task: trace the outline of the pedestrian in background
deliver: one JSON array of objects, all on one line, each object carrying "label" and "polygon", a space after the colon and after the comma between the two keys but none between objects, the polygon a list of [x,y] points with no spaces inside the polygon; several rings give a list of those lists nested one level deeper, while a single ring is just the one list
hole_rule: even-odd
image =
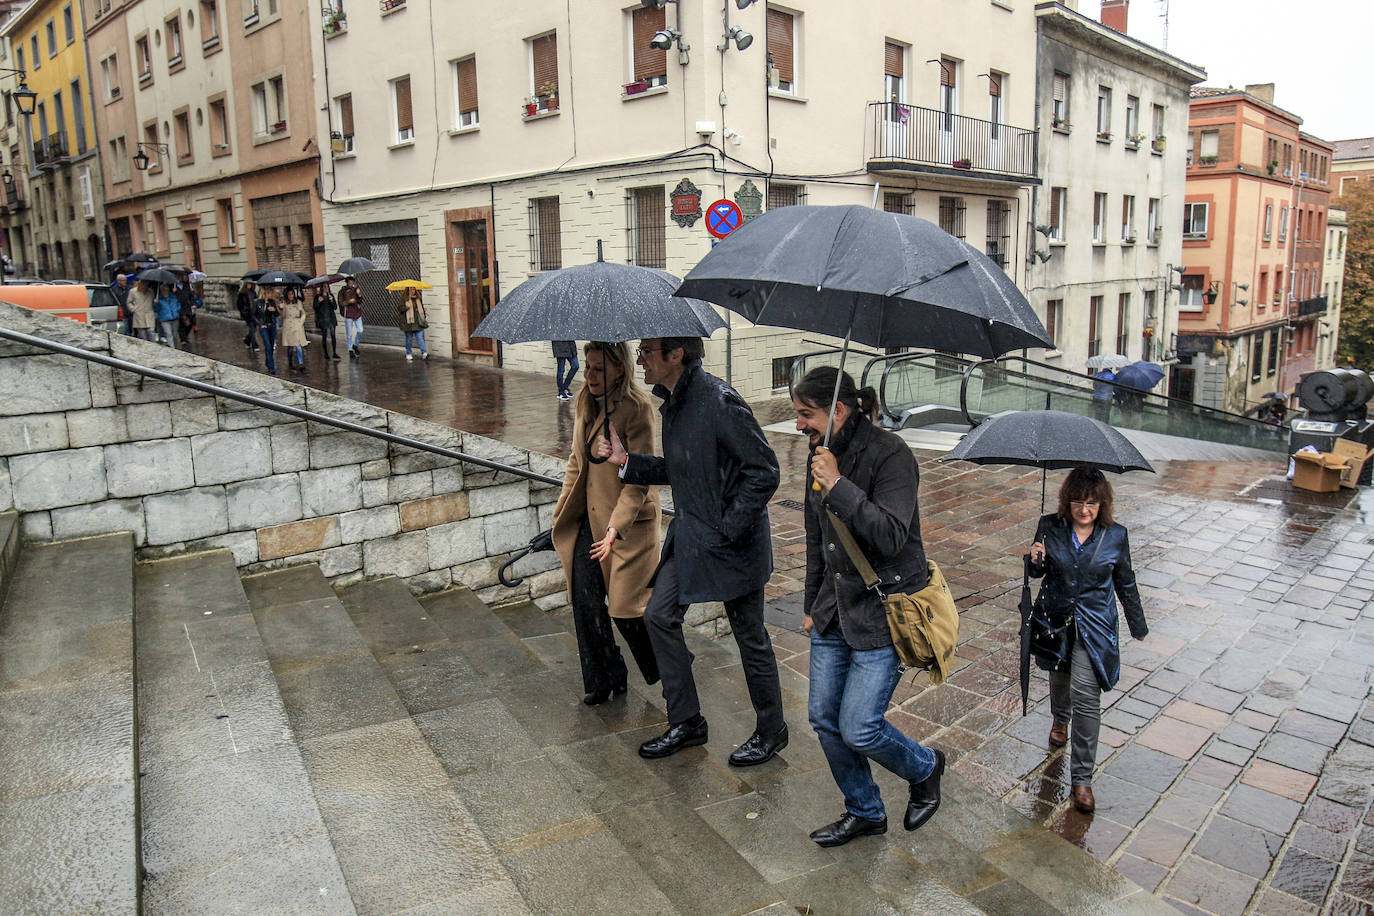
[{"label": "pedestrian in background", "polygon": [[128,336],[132,336],[133,330],[132,317],[128,309],[127,301],[130,290],[127,274],[117,273],[109,286],[117,301],[124,320],[124,333]]},{"label": "pedestrian in background", "polygon": [[130,290],[127,301],[133,335],[143,340],[156,341],[156,335],[154,330],[156,319],[155,311],[156,305],[156,297],[152,284],[147,281],[139,281],[134,289]]},{"label": "pedestrian in background", "polygon": [[341,358],[338,351],[335,331],[338,321],[337,301],[327,284],[316,289],[312,304],[316,327],[321,336],[325,358],[336,360]]},{"label": "pedestrian in background", "polygon": [[299,292],[295,287],[287,287],[280,308],[281,332],[281,344],[287,352],[290,371],[301,372],[307,371],[304,362],[304,347],[307,341],[305,327],[305,307]]},{"label": "pedestrian in background", "polygon": [[154,308],[162,341],[166,345],[176,348],[178,344],[179,334],[178,326],[181,307],[172,284],[164,283],[160,286]]},{"label": "pedestrian in background", "polygon": [[1118,599],[1133,637],[1141,640],[1149,633],[1131,563],[1127,529],[1114,521],[1112,488],[1100,470],[1077,468],[1070,472],[1060,490],[1057,511],[1041,517],[1030,553],[1030,575],[1045,578],[1036,602],[1056,625],[1064,623],[1063,638],[1053,656],[1036,653],[1038,666],[1049,669],[1052,724],[1048,741],[1054,747],[1063,747],[1071,738],[1070,765],[1073,806],[1087,814],[1096,808],[1092,785],[1099,738],[1101,693],[1112,688],[1119,679]]},{"label": "pedestrian in background", "polygon": [[277,333],[277,327],[280,311],[276,298],[277,294],[276,290],[271,288],[259,288],[254,300],[254,311],[255,319],[263,344],[267,368],[270,374],[276,375],[275,352]]},{"label": "pedestrian in background", "polygon": [[241,318],[244,322],[247,332],[243,340],[244,345],[254,352],[259,349],[258,338],[258,331],[254,305],[255,301],[254,286],[245,283],[240,287],[236,297],[236,307]]},{"label": "pedestrian in background", "polygon": [[428,325],[420,289],[407,288],[398,309],[399,323],[405,334],[405,352],[407,361],[413,360],[412,344],[418,345],[423,360],[427,360],[428,356],[424,336],[424,330]]},{"label": "pedestrian in background", "polygon": [[586,345],[586,382],[576,401],[573,442],[553,520],[552,537],[564,569],[574,616],[586,705],[598,705],[627,690],[628,669],[612,632],[613,620],[648,685],[659,682],[659,671],[643,618],[659,548],[660,503],[655,488],[624,484],[614,464],[589,462],[586,449],[600,436],[605,415],[612,417],[630,450],[653,454],[653,405],[635,382],[628,344],[591,342]]},{"label": "pedestrian in background", "polygon": [[[572,396],[570,390],[570,385],[573,378],[579,370],[579,364],[575,342],[570,340],[552,341],[552,349],[556,362],[556,373],[557,397],[561,400],[570,400]],[[565,376],[565,366],[567,371]]]},{"label": "pedestrian in background", "polygon": [[338,303],[344,318],[346,333],[346,346],[351,358],[357,358],[360,354],[360,343],[363,330],[363,318],[361,292],[357,285],[355,277],[346,277],[345,283],[338,297]]},{"label": "pedestrian in background", "polygon": [[[857,389],[851,376],[836,369],[823,366],[808,373],[791,392],[798,430],[808,435],[811,456],[805,487],[806,566],[803,627],[810,636],[808,712],[835,781],[844,796],[844,815],[811,833],[812,840],[824,847],[843,845],[856,837],[886,833],[888,816],[869,764],[874,761],[907,781],[910,795],[902,824],[910,832],[926,823],[940,806],[940,782],[945,766],[944,752],[922,746],[884,718],[902,671],[889,629],[882,594],[919,592],[930,579],[918,517],[918,467],[909,446],[899,437],[874,425],[879,404],[874,388]],[[870,590],[836,533],[838,523],[848,528],[880,581]],[[834,402],[833,430],[828,447],[822,445]]]},{"label": "pedestrian in background", "polygon": [[1092,405],[1094,418],[1104,423],[1110,424],[1111,411],[1115,387],[1112,383],[1116,376],[1110,369],[1104,368],[1093,374],[1093,382]]},{"label": "pedestrian in background", "polygon": [[178,328],[179,339],[183,345],[189,343],[190,336],[196,327],[196,312],[197,304],[195,294],[189,283],[181,282],[174,289],[179,303]]}]

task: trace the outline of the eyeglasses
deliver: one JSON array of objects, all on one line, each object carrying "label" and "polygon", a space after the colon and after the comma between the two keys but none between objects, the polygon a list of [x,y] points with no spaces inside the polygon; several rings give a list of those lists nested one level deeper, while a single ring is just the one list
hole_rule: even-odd
[{"label": "eyeglasses", "polygon": [[656,353],[663,354],[668,352],[662,348],[636,348],[635,353],[636,359],[642,358],[649,353]]},{"label": "eyeglasses", "polygon": [[1096,501],[1070,501],[1071,508],[1076,510],[1081,509],[1096,510],[1100,507],[1100,503]]}]

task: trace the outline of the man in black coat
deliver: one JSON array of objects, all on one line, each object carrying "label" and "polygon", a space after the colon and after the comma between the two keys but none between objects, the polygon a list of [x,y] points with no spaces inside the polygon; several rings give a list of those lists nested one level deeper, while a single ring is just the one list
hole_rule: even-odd
[{"label": "man in black coat", "polygon": [[667,732],[642,744],[638,752],[645,758],[665,757],[708,740],[708,727],[701,711],[682,625],[689,604],[722,600],[739,649],[756,720],[756,732],[729,757],[734,766],[762,764],[788,743],[776,660],[764,622],[764,586],[772,572],[771,536],[766,507],[780,481],[777,461],[747,403],[733,389],[701,368],[704,347],[700,337],[642,339],[637,361],[662,404],[663,456],[627,455],[612,425],[610,442],[600,441],[600,453],[621,467],[626,484],[672,486],[675,515],[666,536],[644,619],[661,673],[669,723]]}]

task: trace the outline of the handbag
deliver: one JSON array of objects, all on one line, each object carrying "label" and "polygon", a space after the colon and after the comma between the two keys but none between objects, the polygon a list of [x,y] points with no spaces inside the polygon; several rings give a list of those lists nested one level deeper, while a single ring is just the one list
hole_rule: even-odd
[{"label": "handbag", "polygon": [[[1069,669],[1074,642],[1074,618],[1072,609],[1081,590],[1083,577],[1079,576],[1079,585],[1070,597],[1064,610],[1050,609],[1045,603],[1043,585],[1032,607],[1029,620],[1030,630],[1030,652],[1036,658],[1037,666],[1047,671],[1060,672]],[[1099,538],[1088,565],[1092,565],[1105,538],[1105,534]],[[1027,581],[1026,592],[1030,589]]]},{"label": "handbag", "polygon": [[933,560],[927,559],[928,584],[918,592],[886,595],[878,587],[879,578],[847,527],[832,510],[827,510],[832,526],[864,583],[882,602],[894,648],[903,667],[928,670],[932,684],[942,683],[949,674],[958,640],[959,614],[953,598],[942,572]]}]

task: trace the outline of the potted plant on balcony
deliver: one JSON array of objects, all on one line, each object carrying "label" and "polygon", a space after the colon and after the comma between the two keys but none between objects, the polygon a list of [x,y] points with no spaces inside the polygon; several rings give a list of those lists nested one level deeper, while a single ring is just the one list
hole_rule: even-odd
[{"label": "potted plant on balcony", "polygon": [[952,163],[952,168],[966,170],[971,169],[971,160],[965,157],[963,158],[955,159]]},{"label": "potted plant on balcony", "polygon": [[528,96],[524,104],[525,117],[530,117],[538,113],[539,108],[538,99],[534,96]]},{"label": "potted plant on balcony", "polygon": [[1097,140],[1103,142],[1109,142],[1112,137],[1112,132],[1109,130],[1099,130],[1097,133]]},{"label": "potted plant on balcony", "polygon": [[549,111],[556,111],[558,108],[558,85],[556,81],[551,81],[541,85],[537,91],[537,95],[542,101],[542,109]]},{"label": "potted plant on balcony", "polygon": [[1133,149],[1139,149],[1141,145],[1146,138],[1144,134],[1137,133],[1130,136],[1128,140],[1128,145]]},{"label": "potted plant on balcony", "polygon": [[625,84],[624,91],[626,95],[635,95],[645,92],[648,88],[648,82],[645,80],[638,80]]},{"label": "potted plant on balcony", "polygon": [[1278,167],[1278,162],[1279,161],[1275,160],[1268,163],[1267,170],[1268,174],[1272,176],[1276,174]]},{"label": "potted plant on balcony", "polygon": [[1165,152],[1166,144],[1166,138],[1162,135],[1154,138],[1152,142],[1152,148],[1154,152],[1159,153]]},{"label": "potted plant on balcony", "polygon": [[1052,119],[1052,127],[1056,130],[1067,132],[1071,129],[1071,124],[1068,119],[1055,116]]},{"label": "potted plant on balcony", "polygon": [[1205,155],[1199,157],[1199,164],[1202,166],[1215,166],[1219,160],[1218,155]]},{"label": "potted plant on balcony", "polygon": [[332,7],[326,7],[324,18],[324,35],[333,35],[346,29],[347,23],[347,19],[346,14],[343,10]]}]

